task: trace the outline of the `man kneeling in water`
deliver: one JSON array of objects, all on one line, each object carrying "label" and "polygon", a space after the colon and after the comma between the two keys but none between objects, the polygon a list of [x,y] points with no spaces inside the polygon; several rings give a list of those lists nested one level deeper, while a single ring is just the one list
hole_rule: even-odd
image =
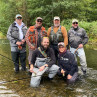
[{"label": "man kneeling in water", "polygon": [[32,72],[31,80],[30,85],[32,87],[38,87],[40,84],[41,79],[42,75],[46,72],[49,72],[49,76],[48,74],[49,79],[52,79],[56,74],[59,68],[56,64],[55,66],[56,61],[53,49],[51,48],[49,48],[49,38],[47,37],[43,37],[43,39],[41,43],[41,47],[39,47],[35,50],[33,51],[31,63],[30,68],[30,72]]},{"label": "man kneeling in water", "polygon": [[74,56],[71,52],[66,50],[64,43],[65,42],[60,42],[58,45],[59,51],[58,62],[59,68],[60,66],[58,73],[58,75],[64,77],[62,78],[66,79],[68,84],[70,84],[74,83],[77,78],[78,74],[78,68],[76,60],[75,62],[75,57]]}]

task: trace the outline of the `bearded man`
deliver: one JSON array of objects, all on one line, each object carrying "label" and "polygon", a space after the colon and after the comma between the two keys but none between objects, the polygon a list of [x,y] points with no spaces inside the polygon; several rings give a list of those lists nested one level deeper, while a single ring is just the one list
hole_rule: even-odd
[{"label": "bearded man", "polygon": [[60,18],[57,16],[55,16],[53,22],[55,24],[48,29],[47,35],[50,39],[50,45],[53,49],[55,53],[56,59],[58,59],[58,43],[60,42],[64,42],[65,46],[65,48],[68,44],[68,38],[66,28],[60,25]]},{"label": "bearded man", "polygon": [[30,85],[32,87],[38,87],[40,84],[41,79],[42,75],[46,72],[49,72],[48,78],[50,79],[48,80],[52,80],[55,75],[57,74],[59,68],[56,64],[55,66],[56,61],[53,49],[49,47],[49,38],[47,37],[43,37],[42,41],[41,42],[41,46],[35,49],[32,54],[32,58],[30,68],[30,72],[32,72],[31,80]]}]

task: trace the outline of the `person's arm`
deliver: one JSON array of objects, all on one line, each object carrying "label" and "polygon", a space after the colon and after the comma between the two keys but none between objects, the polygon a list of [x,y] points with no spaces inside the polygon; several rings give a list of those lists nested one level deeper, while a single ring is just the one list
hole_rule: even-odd
[{"label": "person's arm", "polygon": [[82,38],[82,42],[83,43],[79,44],[78,48],[83,48],[83,47],[88,41],[88,37],[85,30],[83,28],[82,30],[82,34],[83,34]]},{"label": "person's arm", "polygon": [[33,69],[34,67],[32,63],[30,66],[30,72],[33,72]]},{"label": "person's arm", "polygon": [[59,69],[63,76],[65,76],[65,71],[63,65],[64,64],[61,64],[60,60],[59,56],[60,57],[59,55],[58,59],[58,63]]},{"label": "person's arm", "polygon": [[48,67],[49,67],[56,63],[56,60],[54,52],[52,48],[50,48],[50,59],[52,59],[48,62],[47,63]]},{"label": "person's arm", "polygon": [[29,28],[26,33],[25,38],[26,42],[30,49],[34,49],[36,47],[34,45],[29,42],[29,34],[30,28]]},{"label": "person's arm", "polygon": [[83,37],[82,44],[85,45],[88,41],[88,37],[85,30],[83,28]]},{"label": "person's arm", "polygon": [[50,36],[51,28],[52,27],[50,27],[47,32],[47,36],[49,37]]},{"label": "person's arm", "polygon": [[72,75],[76,72],[75,71],[79,70],[78,69],[78,66],[74,56],[73,54],[70,54],[70,59],[69,57],[71,68],[71,69],[68,75],[74,76]]},{"label": "person's arm", "polygon": [[12,43],[17,44],[15,43],[19,40],[13,37],[12,36],[11,32],[12,34],[12,25],[10,25],[10,26],[7,33],[7,39]]},{"label": "person's arm", "polygon": [[68,37],[67,33],[66,28],[62,26],[61,30],[64,38],[64,43],[66,47],[68,44]]},{"label": "person's arm", "polygon": [[36,58],[38,54],[38,49],[35,49],[32,54],[31,63],[32,64],[34,65],[36,60]]}]

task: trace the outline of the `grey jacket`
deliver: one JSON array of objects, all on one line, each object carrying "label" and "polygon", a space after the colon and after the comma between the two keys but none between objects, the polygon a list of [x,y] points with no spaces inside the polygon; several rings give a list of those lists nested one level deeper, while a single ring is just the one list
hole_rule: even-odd
[{"label": "grey jacket", "polygon": [[[16,51],[15,47],[16,49],[17,47],[16,41],[17,43],[17,41],[21,41],[19,38],[19,28],[17,27],[15,22],[12,24],[11,24],[8,30],[7,35],[8,40],[10,41],[11,51]],[[23,40],[25,37],[25,35],[27,31],[27,28],[24,23],[22,28],[23,34]],[[22,46],[22,47],[26,47],[26,43],[25,42]]]},{"label": "grey jacket", "polygon": [[73,48],[77,48],[79,44],[81,44],[85,45],[88,41],[88,37],[85,30],[84,29],[79,27],[75,30],[74,29],[72,26],[68,33],[68,35],[69,45]]}]

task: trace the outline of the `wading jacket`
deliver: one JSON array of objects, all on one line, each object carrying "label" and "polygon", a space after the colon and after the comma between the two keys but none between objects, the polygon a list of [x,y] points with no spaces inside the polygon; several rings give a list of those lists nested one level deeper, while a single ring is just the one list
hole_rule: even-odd
[{"label": "wading jacket", "polygon": [[[17,27],[15,22],[12,24],[11,24],[8,30],[7,35],[8,40],[10,41],[11,51],[15,51],[17,49],[13,49],[18,46],[16,43],[17,41],[21,41],[19,38],[19,28]],[[23,34],[23,39],[25,39],[26,31],[27,33],[27,28],[23,22],[22,30]],[[26,43],[25,42],[22,46],[22,47],[26,47]]]},{"label": "wading jacket", "polygon": [[80,45],[78,44],[82,44],[85,45],[88,41],[88,37],[85,30],[82,28],[79,27],[75,30],[72,26],[68,33],[68,36],[69,44],[72,48],[76,48]]}]

